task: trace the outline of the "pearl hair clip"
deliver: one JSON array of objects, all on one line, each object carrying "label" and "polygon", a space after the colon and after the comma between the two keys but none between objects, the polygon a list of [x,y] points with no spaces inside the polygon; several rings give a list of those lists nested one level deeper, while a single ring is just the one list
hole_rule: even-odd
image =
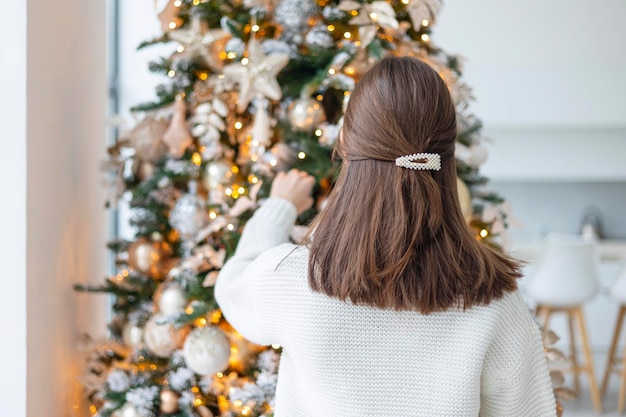
[{"label": "pearl hair clip", "polygon": [[439,171],[441,168],[441,158],[439,154],[429,153],[418,153],[416,154],[407,155],[396,158],[395,162],[397,166],[409,169],[418,170],[434,170]]}]

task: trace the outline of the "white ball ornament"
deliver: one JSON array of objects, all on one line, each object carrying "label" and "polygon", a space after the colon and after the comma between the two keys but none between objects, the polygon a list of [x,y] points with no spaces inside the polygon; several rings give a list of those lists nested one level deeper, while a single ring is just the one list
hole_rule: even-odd
[{"label": "white ball ornament", "polygon": [[132,347],[136,347],[142,343],[144,330],[142,327],[135,325],[129,322],[124,328],[122,334],[123,340],[125,344]]},{"label": "white ball ornament", "polygon": [[293,101],[289,114],[289,120],[293,128],[300,131],[311,131],[324,119],[324,111],[321,105],[317,100],[310,98],[301,98]]},{"label": "white ball ornament", "polygon": [[183,349],[183,356],[188,367],[196,373],[200,375],[212,375],[227,368],[229,362],[230,352],[230,344],[228,338],[222,330],[215,326],[206,326],[208,327],[197,328],[191,331],[184,344]]},{"label": "white ball ornament", "polygon": [[174,282],[169,282],[167,283],[163,283],[164,287],[160,294],[157,305],[160,313],[166,315],[175,315],[184,311],[187,304],[187,296],[178,283]]},{"label": "white ball ornament", "polygon": [[147,322],[144,329],[144,341],[147,348],[156,356],[164,358],[168,357],[177,349],[182,345],[186,335],[186,329],[177,329],[172,323],[161,323],[165,320],[165,316],[161,314],[155,314]]}]

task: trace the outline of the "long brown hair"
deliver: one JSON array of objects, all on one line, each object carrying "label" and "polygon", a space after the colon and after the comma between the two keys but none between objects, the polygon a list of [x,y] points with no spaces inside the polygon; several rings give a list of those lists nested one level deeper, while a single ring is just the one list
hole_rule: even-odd
[{"label": "long brown hair", "polygon": [[[309,265],[309,284],[313,290],[354,303],[403,310],[415,310],[425,313],[442,310],[458,305],[468,308],[476,304],[485,304],[516,288],[516,279],[520,277],[519,265],[513,260],[477,241],[464,220],[458,199],[454,153],[456,136],[456,113],[449,91],[444,82],[430,66],[414,58],[385,58],[365,74],[353,91],[345,113],[342,135],[336,150],[345,162],[325,208],[312,225],[313,234],[305,241],[310,248]],[[394,162],[397,157],[415,153],[435,153],[441,156],[441,171],[415,170],[398,167]]]}]

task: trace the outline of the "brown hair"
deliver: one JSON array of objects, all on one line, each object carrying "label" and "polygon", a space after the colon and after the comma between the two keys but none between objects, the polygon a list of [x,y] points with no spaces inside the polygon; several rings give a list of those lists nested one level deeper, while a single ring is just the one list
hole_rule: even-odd
[{"label": "brown hair", "polygon": [[[464,220],[458,199],[454,153],[456,137],[456,113],[447,85],[430,66],[414,58],[385,58],[367,72],[356,86],[345,113],[342,135],[336,150],[345,162],[326,206],[314,222],[312,235],[304,241],[310,246],[309,267],[309,284],[313,290],[356,303],[400,310],[415,310],[425,313],[442,310],[458,305],[468,308],[476,304],[485,304],[517,288],[516,279],[520,277],[519,265],[515,261],[477,241]],[[397,157],[415,153],[438,153],[441,158],[441,171],[421,171],[397,167],[394,162]]]}]

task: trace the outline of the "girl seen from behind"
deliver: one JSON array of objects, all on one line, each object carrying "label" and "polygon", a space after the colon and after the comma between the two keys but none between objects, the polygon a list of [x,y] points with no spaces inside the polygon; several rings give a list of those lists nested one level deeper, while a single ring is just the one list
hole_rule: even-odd
[{"label": "girl seen from behind", "polygon": [[277,385],[275,417],[324,416],[349,417],[380,416],[556,416],[556,408],[538,329],[517,290],[516,281],[520,273],[516,262],[475,240],[462,215],[457,196],[455,159],[456,113],[446,84],[430,66],[414,58],[385,58],[364,75],[353,92],[345,114],[343,130],[336,149],[344,164],[326,207],[314,221],[308,238],[299,246],[287,243],[297,215],[311,206],[312,177],[296,171],[276,175],[269,198],[247,223],[236,252],[223,268],[215,286],[217,300],[227,320],[248,339],[259,344],[280,344],[283,348]]}]

